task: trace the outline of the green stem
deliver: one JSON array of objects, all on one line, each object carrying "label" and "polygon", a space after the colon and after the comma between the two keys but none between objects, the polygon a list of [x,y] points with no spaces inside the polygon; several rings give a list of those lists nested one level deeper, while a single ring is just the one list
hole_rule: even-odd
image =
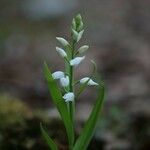
[{"label": "green stem", "polygon": [[[70,47],[66,47],[67,50],[68,48],[68,55],[67,53],[68,57],[69,58],[65,59],[65,69],[66,75],[68,75],[70,80],[69,83],[70,83],[68,87],[66,88],[68,89],[64,89],[68,92],[71,92],[73,88],[72,88],[71,84],[72,85],[73,80],[72,76],[73,68],[71,70],[70,62],[69,62],[72,58],[72,48]],[[72,128],[73,127],[72,131],[73,129],[73,134],[70,140],[69,141],[69,150],[72,150],[73,149],[74,141],[74,127],[72,122]],[[72,111],[71,102],[67,102],[67,107],[68,111],[71,121],[72,121],[72,116],[71,118]]]},{"label": "green stem", "polygon": [[[70,73],[71,77],[70,82],[70,91],[74,93],[74,84],[73,86],[74,82],[74,73],[73,66],[70,66]],[[74,118],[75,114],[75,102],[74,100],[71,104],[72,112],[71,111],[72,120],[73,126],[74,124],[75,116]],[[72,59],[74,58],[75,44],[74,39],[72,42],[72,57],[71,55]]]},{"label": "green stem", "polygon": [[[71,67],[69,63],[69,73],[70,78],[68,79],[70,79],[69,86],[69,92],[73,92],[74,94],[73,82],[74,84],[74,76],[73,67],[72,65]],[[70,117],[74,128],[74,122],[75,118],[74,120],[75,108],[75,102],[73,101],[71,102],[69,102],[69,111]],[[76,43],[72,42],[71,50],[71,54],[70,58],[73,59],[74,58],[74,54],[75,44]],[[73,143],[71,144],[74,144],[74,135],[72,138]],[[70,145],[70,149],[74,148],[73,147],[73,145]]]}]

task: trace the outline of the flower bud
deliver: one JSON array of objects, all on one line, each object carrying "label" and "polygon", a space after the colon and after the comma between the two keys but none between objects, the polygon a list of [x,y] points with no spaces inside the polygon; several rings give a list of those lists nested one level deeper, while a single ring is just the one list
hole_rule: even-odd
[{"label": "flower bud", "polygon": [[78,49],[79,54],[86,52],[89,48],[89,46],[87,45],[85,45],[81,47]]},{"label": "flower bud", "polygon": [[72,28],[73,39],[77,42],[79,34],[78,32],[73,29]]},{"label": "flower bud", "polygon": [[65,98],[65,102],[74,101],[74,97],[75,97],[73,92],[70,92],[66,93],[63,97],[64,100]]},{"label": "flower bud", "polygon": [[82,21],[81,21],[78,27],[78,31],[81,31],[82,30],[84,25]]},{"label": "flower bud", "polygon": [[66,53],[62,48],[56,47],[56,51],[58,52],[60,56],[64,58],[65,57],[67,57],[67,54]]},{"label": "flower bud", "polygon": [[79,33],[76,31],[72,29],[73,34],[73,38],[76,42],[80,42],[79,41],[82,37],[84,30],[80,31]]},{"label": "flower bud", "polygon": [[79,41],[82,37],[84,30],[83,30],[78,33],[77,42],[79,42]]},{"label": "flower bud", "polygon": [[60,82],[63,87],[67,87],[69,84],[69,77],[67,76],[62,78],[61,77]]},{"label": "flower bud", "polygon": [[75,67],[79,65],[85,58],[85,56],[81,57],[77,57],[71,60],[70,63],[71,66],[75,66]]},{"label": "flower bud", "polygon": [[53,79],[59,79],[64,77],[64,72],[60,71],[57,71],[53,73],[52,74]]},{"label": "flower bud", "polygon": [[76,30],[76,22],[74,18],[73,17],[72,24],[72,29]]},{"label": "flower bud", "polygon": [[[81,84],[83,84],[86,83],[88,81],[87,85],[98,85],[98,83],[94,82],[92,79],[89,78],[89,77],[82,78],[80,81]],[[89,80],[89,81],[88,81]]]},{"label": "flower bud", "polygon": [[69,45],[68,41],[63,38],[59,37],[56,37],[57,40],[65,47]]},{"label": "flower bud", "polygon": [[79,23],[83,21],[82,20],[81,14],[78,14],[75,18],[77,24],[81,24]]},{"label": "flower bud", "polygon": [[79,14],[75,17],[76,25],[76,29],[78,32],[82,30],[83,26],[83,23],[82,18],[80,14]]}]

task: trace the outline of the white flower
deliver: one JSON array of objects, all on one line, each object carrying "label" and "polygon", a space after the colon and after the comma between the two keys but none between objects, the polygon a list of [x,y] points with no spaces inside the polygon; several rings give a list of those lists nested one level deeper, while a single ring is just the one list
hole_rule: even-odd
[{"label": "white flower", "polygon": [[69,84],[69,77],[67,75],[66,77],[60,78],[60,82],[63,87],[67,87]]},{"label": "white flower", "polygon": [[83,53],[89,49],[89,46],[87,45],[85,45],[81,47],[78,49],[78,51],[80,54]]},{"label": "white flower", "polygon": [[70,92],[66,93],[63,97],[64,100],[65,98],[65,102],[74,101],[74,97],[75,97],[73,92]]},{"label": "white flower", "polygon": [[64,77],[64,72],[60,71],[57,71],[53,73],[52,74],[53,79],[59,79]]},{"label": "white flower", "polygon": [[56,47],[56,51],[58,52],[60,56],[64,58],[65,57],[67,57],[67,54],[66,53],[62,48]]},{"label": "white flower", "polygon": [[78,66],[81,62],[82,61],[85,59],[85,56],[81,57],[77,57],[71,60],[70,63],[71,66]]},{"label": "white flower", "polygon": [[69,45],[68,41],[63,38],[59,37],[56,37],[57,40],[64,46],[68,46]]},{"label": "white flower", "polygon": [[[89,78],[89,77],[82,78],[80,81],[81,84],[83,84],[86,83],[88,81],[87,85],[98,85],[98,83],[94,82],[92,79]],[[89,81],[88,81],[89,80]]]}]

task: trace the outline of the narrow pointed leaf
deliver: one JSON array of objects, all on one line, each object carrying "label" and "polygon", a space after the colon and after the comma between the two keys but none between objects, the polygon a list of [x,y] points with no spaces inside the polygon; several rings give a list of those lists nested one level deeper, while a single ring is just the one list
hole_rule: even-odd
[{"label": "narrow pointed leaf", "polygon": [[89,117],[89,118],[85,124],[85,126],[82,131],[81,134],[77,140],[73,149],[74,150],[86,150],[91,140],[94,133],[97,121],[99,117],[99,115],[101,111],[103,105],[104,97],[105,89],[104,91],[104,86],[100,86],[99,93],[97,100],[95,104]]},{"label": "narrow pointed leaf", "polygon": [[43,127],[42,124],[40,125],[42,136],[43,134],[43,137],[47,143],[50,150],[58,150],[58,148],[54,141],[50,138],[48,134]]},{"label": "narrow pointed leaf", "polygon": [[44,63],[44,74],[48,84],[48,88],[51,94],[51,95],[53,102],[57,108],[64,123],[66,129],[69,142],[72,145],[74,141],[75,140],[71,137],[74,137],[73,126],[71,122],[71,121],[67,108],[67,106],[63,98],[62,97],[61,91],[60,90],[57,85],[56,81],[52,78],[52,75],[46,63]]}]

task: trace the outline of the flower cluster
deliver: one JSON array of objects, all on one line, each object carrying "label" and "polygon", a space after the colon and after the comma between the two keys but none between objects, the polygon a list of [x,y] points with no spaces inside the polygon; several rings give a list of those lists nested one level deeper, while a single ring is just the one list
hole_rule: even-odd
[{"label": "flower cluster", "polygon": [[[53,79],[58,79],[61,85],[64,89],[66,93],[65,94],[63,97],[63,100],[64,98],[65,102],[74,101],[75,95],[73,89],[74,84],[75,82],[73,78],[73,71],[74,67],[77,67],[85,58],[85,56],[79,56],[86,52],[89,48],[89,47],[90,46],[86,45],[81,46],[77,51],[75,48],[75,44],[77,44],[82,37],[83,33],[84,33],[83,26],[82,18],[80,14],[73,18],[71,29],[72,31],[72,40],[73,41],[69,42],[65,39],[61,37],[56,37],[56,38],[63,47],[64,48],[56,47],[56,50],[58,53],[64,60],[67,65],[68,71],[67,68],[65,72],[59,71],[54,72],[52,75]],[[90,86],[94,85],[98,85],[98,83],[94,82],[91,78],[87,77],[85,77],[81,79],[76,83],[91,85]]]}]

